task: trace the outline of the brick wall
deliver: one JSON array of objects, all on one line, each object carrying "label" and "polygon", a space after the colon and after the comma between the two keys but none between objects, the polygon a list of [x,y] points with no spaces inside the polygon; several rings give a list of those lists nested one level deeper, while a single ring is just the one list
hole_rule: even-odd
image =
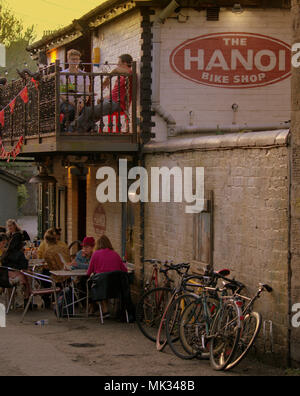
[{"label": "brick wall", "polygon": [[[274,84],[264,87],[245,89],[227,89],[201,85],[185,79],[172,70],[170,64],[170,55],[177,46],[185,41],[198,36],[214,33],[234,32],[257,33],[278,39],[290,44],[291,40],[291,32],[290,11],[281,9],[253,10],[245,10],[243,14],[235,15],[229,10],[221,9],[219,21],[206,21],[206,11],[199,12],[191,9],[184,9],[181,13],[190,17],[186,23],[178,23],[176,19],[168,19],[162,26],[161,69],[161,105],[175,118],[177,125],[186,126],[191,122],[194,126],[208,125],[212,126],[221,125],[229,125],[235,122],[239,124],[276,123],[290,119],[290,78]],[[235,102],[239,107],[237,113],[233,113],[232,106]],[[192,112],[192,118],[188,115]]]},{"label": "brick wall", "polygon": [[[174,153],[160,153],[146,156],[147,169],[154,166],[181,167],[205,167],[205,191],[214,191],[214,263],[215,269],[229,268],[233,276],[247,285],[250,293],[254,292],[259,281],[273,285],[274,291],[271,295],[264,294],[255,307],[263,314],[264,319],[273,320],[275,353],[282,357],[287,355],[288,299],[287,279],[288,273],[287,257],[288,253],[288,152],[286,146],[269,149],[236,149],[232,150],[190,151]],[[146,219],[145,258],[174,259],[175,262],[192,261],[194,256],[193,223],[193,215],[185,213],[185,204],[171,203],[148,203],[146,207]],[[151,268],[148,265],[146,278]],[[194,268],[200,267],[194,263]]]},{"label": "brick wall", "polygon": [[[141,55],[141,35],[142,31],[141,26],[141,17],[139,11],[136,10],[118,18],[117,22],[111,22],[99,28],[96,36],[93,37],[92,48],[99,47],[101,56],[101,63],[118,64],[118,57],[122,54],[128,53],[132,56],[134,60],[138,62],[137,69],[139,71],[139,63]],[[100,91],[100,81],[95,80],[95,92]],[[98,71],[98,67],[94,67],[94,72]]]}]

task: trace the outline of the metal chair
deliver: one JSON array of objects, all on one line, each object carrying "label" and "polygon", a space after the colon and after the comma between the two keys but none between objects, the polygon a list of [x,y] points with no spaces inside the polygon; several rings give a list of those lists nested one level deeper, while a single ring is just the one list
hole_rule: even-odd
[{"label": "metal chair", "polygon": [[58,292],[60,292],[60,288],[58,287],[53,287],[53,282],[51,277],[37,273],[31,272],[33,273],[22,271],[21,271],[24,275],[36,280],[37,280],[51,284],[52,287],[46,288],[42,288],[34,290],[32,290],[26,306],[25,308],[20,322],[22,323],[32,301],[35,296],[38,296],[53,295],[55,300],[56,308],[56,310],[58,313],[57,295]]},{"label": "metal chair", "polygon": [[91,285],[91,298],[93,301],[98,303],[100,315],[100,320],[101,324],[104,324],[103,311],[102,313],[101,300],[120,299],[122,304],[121,305],[125,312],[126,318],[127,323],[129,323],[129,310],[132,311],[132,305],[130,293],[130,288],[128,275],[126,272],[118,271],[114,271],[95,275],[90,279]]}]

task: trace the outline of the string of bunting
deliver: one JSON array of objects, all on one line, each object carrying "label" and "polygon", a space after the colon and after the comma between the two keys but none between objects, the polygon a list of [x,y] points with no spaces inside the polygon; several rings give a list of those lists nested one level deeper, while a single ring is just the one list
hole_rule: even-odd
[{"label": "string of bunting", "polygon": [[[5,109],[9,107],[10,109],[10,113],[13,113],[14,111],[16,100],[19,96],[22,99],[25,104],[28,103],[29,99],[28,94],[28,86],[26,85],[18,94],[15,98],[12,99],[10,103],[0,110],[0,124],[1,124],[3,128],[5,124]],[[37,81],[33,78],[31,78],[31,81],[34,85],[37,90],[38,88],[38,81]]]},{"label": "string of bunting", "polygon": [[15,159],[20,152],[23,144],[24,139],[22,135],[19,139],[19,140],[15,147],[10,151],[6,151],[3,145],[1,138],[0,139],[0,148],[1,146],[0,153],[0,158],[2,159],[6,159],[8,163],[9,162],[11,157],[15,160]]},{"label": "string of bunting", "polygon": [[[9,106],[10,110],[11,115],[14,111],[17,98],[20,97],[25,104],[28,103],[29,99],[28,94],[28,86],[26,85],[18,94],[17,96],[12,99],[10,103],[0,110],[0,124],[1,124],[3,128],[5,124],[5,111]],[[8,163],[12,157],[15,161],[15,159],[21,151],[22,146],[24,142],[24,140],[23,136],[21,136],[18,141],[18,142],[14,148],[10,151],[5,150],[1,137],[0,140],[0,159],[6,159]],[[31,78],[31,81],[34,85],[37,90],[38,88],[38,82],[33,78]]]}]

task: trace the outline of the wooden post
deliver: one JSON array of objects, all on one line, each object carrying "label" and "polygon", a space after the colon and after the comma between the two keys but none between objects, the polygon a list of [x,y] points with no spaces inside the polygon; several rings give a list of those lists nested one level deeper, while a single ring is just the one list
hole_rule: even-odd
[{"label": "wooden post", "polygon": [[137,136],[137,63],[133,61],[132,68],[132,117],[132,130],[133,138],[135,143],[138,141]]},{"label": "wooden post", "polygon": [[56,94],[55,101],[55,130],[57,138],[59,135],[60,137],[60,62],[61,61],[57,60],[55,62],[55,96]]}]

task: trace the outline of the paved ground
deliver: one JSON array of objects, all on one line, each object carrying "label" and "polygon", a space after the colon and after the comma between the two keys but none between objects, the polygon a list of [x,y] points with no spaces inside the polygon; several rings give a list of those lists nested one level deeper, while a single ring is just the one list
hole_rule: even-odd
[{"label": "paved ground", "polygon": [[[230,373],[219,373],[212,370],[207,361],[183,361],[174,356],[168,348],[162,353],[155,350],[155,345],[142,335],[135,324],[124,324],[110,319],[105,321],[105,325],[100,325],[98,318],[80,319],[58,322],[51,311],[36,311],[28,313],[23,325],[19,323],[21,312],[11,312],[7,317],[7,328],[0,328],[0,376],[8,376],[17,375],[22,376],[43,375],[52,376],[56,375],[63,376],[94,376],[99,375],[104,376],[119,375],[123,376],[140,375],[150,376],[179,375],[199,376],[222,375],[230,376],[251,375],[265,375],[276,376],[284,374],[283,370],[277,369],[247,360],[247,361]],[[34,326],[36,320],[49,318],[49,325],[42,327]]]}]

